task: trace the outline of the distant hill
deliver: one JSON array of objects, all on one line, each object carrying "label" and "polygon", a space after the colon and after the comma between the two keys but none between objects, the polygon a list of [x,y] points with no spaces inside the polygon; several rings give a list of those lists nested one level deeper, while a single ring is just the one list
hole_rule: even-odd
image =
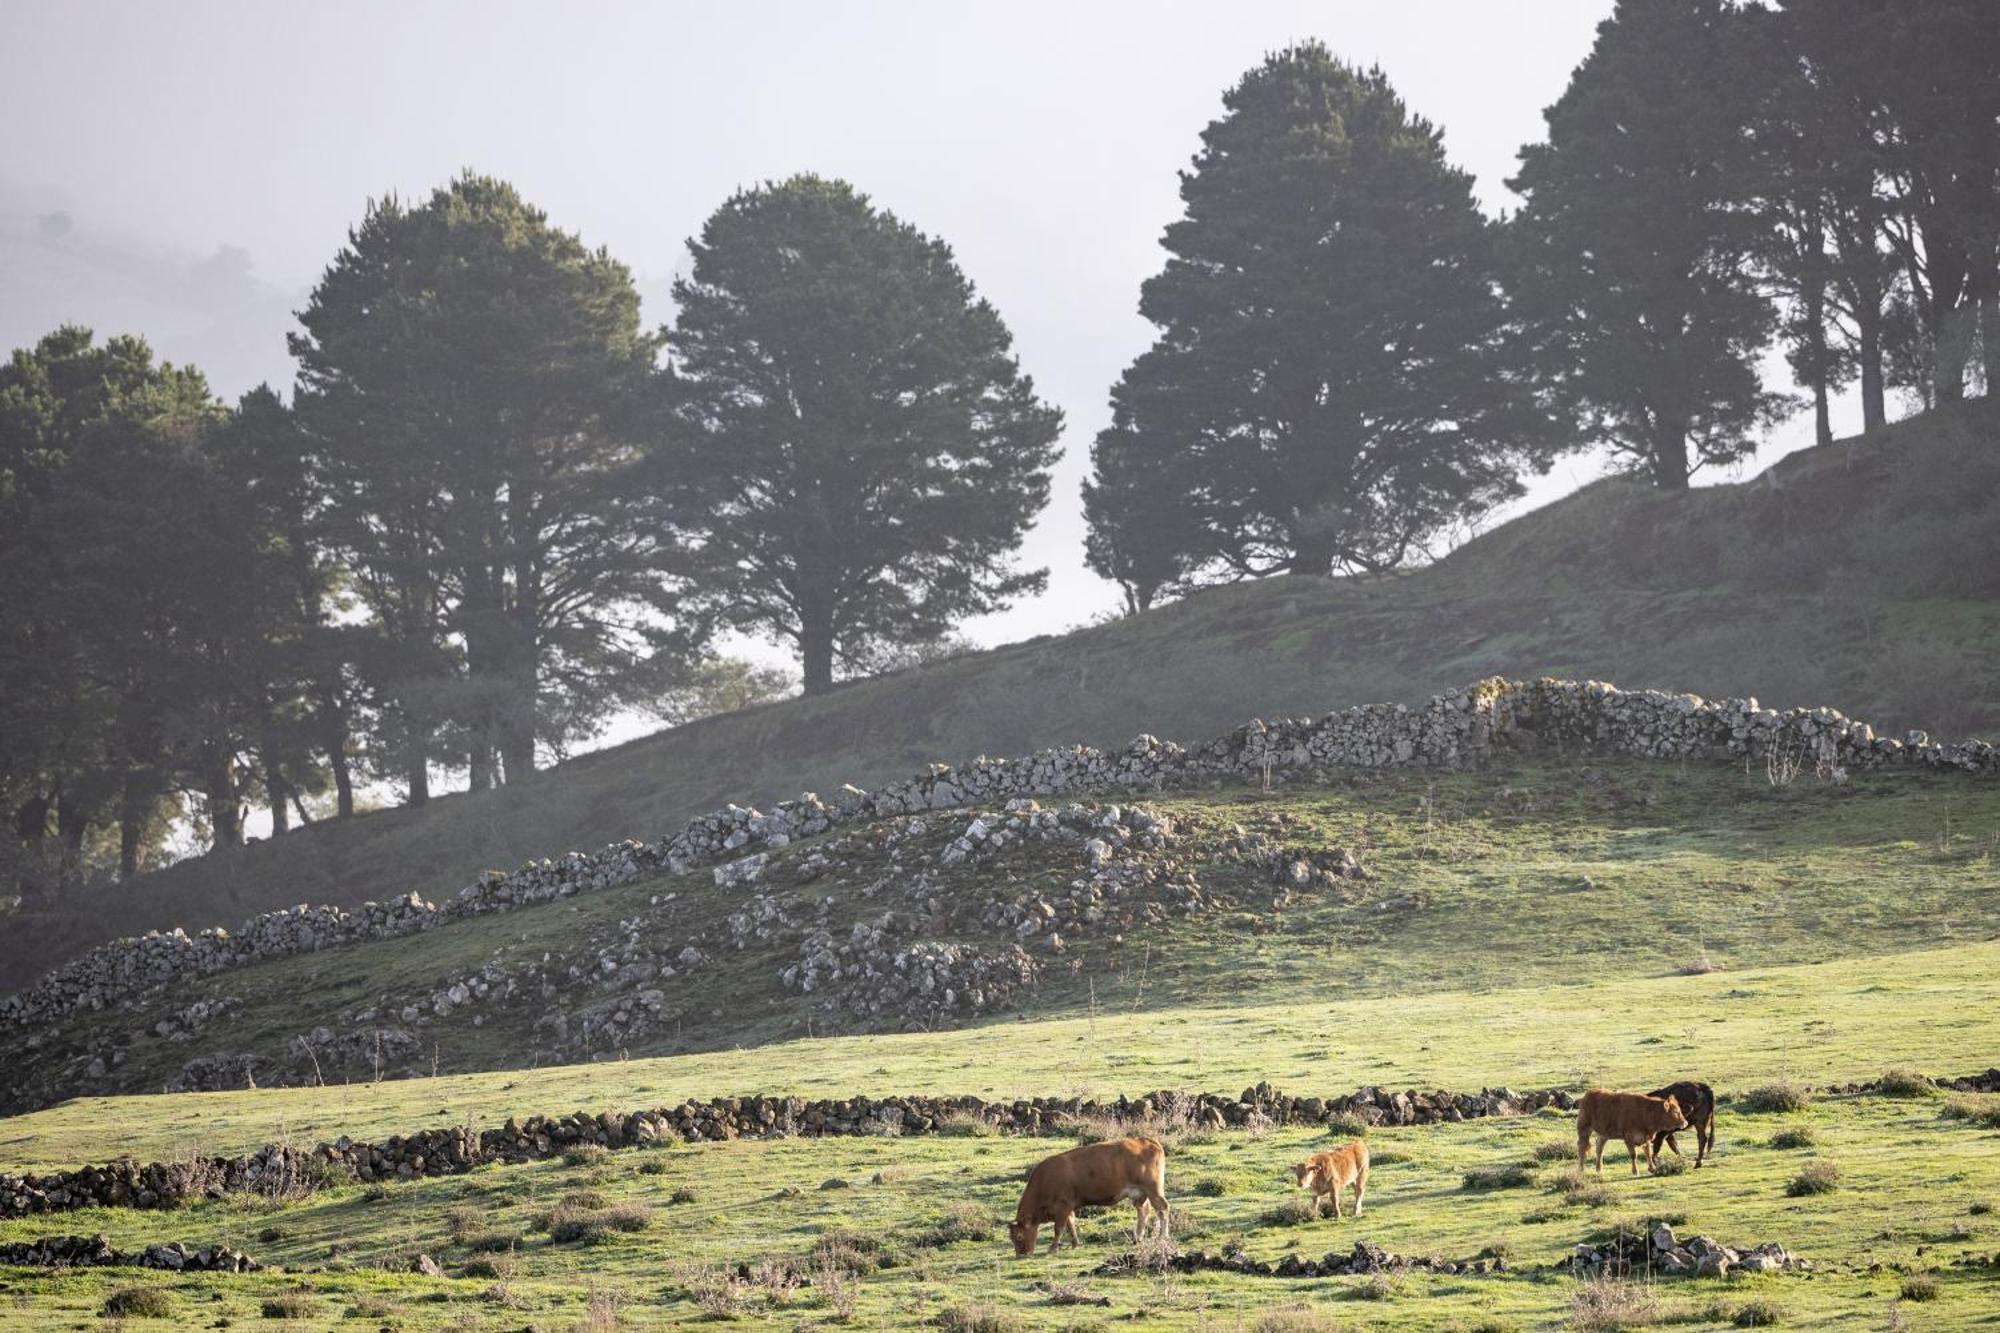
[{"label": "distant hill", "polygon": [[1589,677],[1717,695],[1754,695],[1774,705],[1829,703],[1879,726],[1992,737],[2000,730],[2000,409],[1984,401],[1926,415],[1868,437],[1794,454],[1751,481],[1670,496],[1627,480],[1603,481],[1489,532],[1421,571],[1363,579],[1278,578],[1209,591],[1147,614],[854,684],[820,699],[794,700],[717,717],[576,759],[520,785],[312,827],[227,853],[200,857],[53,911],[18,914],[0,929],[0,990],[11,990],[96,941],[157,927],[230,924],[253,913],[307,901],[349,904],[409,892],[448,895],[482,870],[629,836],[657,837],[700,810],[906,776],[926,763],[1069,742],[1120,743],[1138,732],[1200,740],[1257,715],[1316,713],[1362,701],[1415,700],[1484,675]]}]

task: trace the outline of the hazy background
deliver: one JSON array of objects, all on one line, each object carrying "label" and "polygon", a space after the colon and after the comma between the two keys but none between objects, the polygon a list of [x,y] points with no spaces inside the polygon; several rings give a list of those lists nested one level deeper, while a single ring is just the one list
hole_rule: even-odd
[{"label": "hazy background", "polygon": [[[807,170],[848,178],[905,219],[946,240],[1016,334],[1021,362],[1069,420],[1051,502],[1023,554],[1052,575],[1046,596],[966,628],[983,645],[1064,629],[1113,605],[1113,589],[1083,568],[1079,487],[1114,377],[1152,336],[1135,311],[1139,284],[1160,266],[1159,233],[1178,212],[1177,180],[1227,87],[1269,50],[1312,36],[1354,62],[1380,63],[1415,109],[1443,126],[1451,159],[1473,172],[1489,212],[1514,204],[1503,182],[1588,46],[1611,0],[1432,0],[1428,3],[926,3],[534,4],[6,3],[0,14],[0,114],[13,130],[0,146],[0,347],[24,345],[64,320],[146,336],[166,359],[196,362],[229,399],[262,380],[290,386],[284,332],[370,196],[424,194],[464,167],[495,174],[635,271],[653,324],[670,320],[669,284],[685,263],[684,241],[734,188]],[[1530,505],[1597,475],[1592,459],[1571,459],[1536,485]],[[1795,418],[1752,467],[1810,440],[1810,421]],[[1859,427],[1844,406],[1836,430]]]}]

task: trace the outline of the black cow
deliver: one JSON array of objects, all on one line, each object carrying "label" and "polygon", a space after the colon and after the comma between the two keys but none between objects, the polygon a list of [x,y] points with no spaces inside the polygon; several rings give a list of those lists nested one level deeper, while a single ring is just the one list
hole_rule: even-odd
[{"label": "black cow", "polygon": [[[1679,1081],[1649,1093],[1656,1098],[1673,1097],[1681,1107],[1689,1126],[1697,1134],[1697,1158],[1694,1166],[1699,1168],[1708,1152],[1713,1150],[1716,1112],[1714,1093],[1709,1084],[1693,1081]],[[1679,1156],[1680,1152],[1673,1131],[1663,1131],[1654,1137],[1653,1146],[1655,1154],[1663,1142]]]}]

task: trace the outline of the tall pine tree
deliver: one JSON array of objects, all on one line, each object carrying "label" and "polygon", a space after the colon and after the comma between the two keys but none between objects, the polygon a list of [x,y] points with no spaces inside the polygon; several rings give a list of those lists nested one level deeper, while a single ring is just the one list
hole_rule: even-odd
[{"label": "tall pine tree", "polygon": [[1470,177],[1446,160],[1439,130],[1407,109],[1380,70],[1359,71],[1311,42],[1271,56],[1224,95],[1225,115],[1202,132],[1203,149],[1181,181],[1185,215],[1166,230],[1167,267],[1143,286],[1140,309],[1160,334],[1112,390],[1113,423],[1094,443],[1095,473],[1085,489],[1091,567],[1126,586],[1129,605],[1144,606],[1163,585],[1271,573],[1387,569],[1407,560],[1440,534],[1519,492],[1518,470],[1540,455],[1542,438],[1508,350],[1508,316],[1498,292],[1496,232],[1475,205]]},{"label": "tall pine tree", "polygon": [[1582,439],[1605,446],[1666,489],[1685,488],[1698,467],[1735,461],[1754,448],[1757,431],[1784,409],[1784,400],[1761,385],[1756,360],[1775,330],[1776,306],[1762,287],[1757,262],[1770,244],[1770,219],[1752,206],[1756,183],[1750,134],[1756,67],[1730,0],[1620,0],[1561,99],[1546,111],[1548,139],[1522,149],[1520,173],[1509,183],[1526,201],[1512,225],[1517,298],[1536,341],[1535,364]]},{"label": "tall pine tree", "polygon": [[830,688],[837,662],[865,664],[883,648],[938,640],[965,616],[991,611],[1044,584],[1043,573],[1016,570],[1011,557],[1046,497],[1061,413],[1041,403],[1011,354],[1011,338],[994,307],[977,296],[946,245],[882,210],[843,182],[803,175],[732,196],[690,243],[693,271],[674,285],[679,315],[670,337],[687,476],[702,498],[691,575],[699,600],[719,622],[796,644],[808,695]]}]

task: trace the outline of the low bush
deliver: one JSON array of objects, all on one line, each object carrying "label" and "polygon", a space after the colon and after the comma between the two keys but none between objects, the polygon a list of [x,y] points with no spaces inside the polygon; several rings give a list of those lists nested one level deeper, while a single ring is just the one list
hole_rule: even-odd
[{"label": "low bush", "polygon": [[1462,1174],[1462,1188],[1469,1191],[1480,1191],[1507,1188],[1520,1188],[1533,1184],[1534,1172],[1532,1163],[1508,1163],[1503,1165],[1468,1169]]},{"label": "low bush", "polygon": [[102,1315],[113,1318],[136,1318],[167,1319],[173,1317],[175,1309],[171,1294],[162,1288],[145,1286],[128,1286],[112,1291],[103,1303]]},{"label": "low bush", "polygon": [[1252,1333],[1334,1333],[1343,1326],[1326,1312],[1307,1305],[1265,1311],[1251,1327]]},{"label": "low bush", "polygon": [[1542,1163],[1574,1160],[1578,1154],[1575,1140],[1559,1138],[1551,1138],[1539,1142],[1532,1151],[1533,1160]]},{"label": "low bush", "polygon": [[1358,1138],[1365,1138],[1369,1134],[1371,1127],[1367,1120],[1352,1111],[1334,1113],[1326,1123],[1327,1134],[1343,1142]]},{"label": "low bush", "polygon": [[967,1112],[959,1112],[941,1117],[937,1125],[936,1133],[943,1137],[964,1138],[984,1138],[997,1136],[1000,1132],[997,1126],[983,1117]]},{"label": "low bush", "polygon": [[562,1160],[565,1165],[573,1168],[601,1166],[609,1160],[610,1154],[608,1149],[601,1145],[585,1143],[577,1145],[564,1152]]},{"label": "low bush", "polygon": [[1600,1277],[1579,1282],[1571,1294],[1570,1327],[1581,1333],[1620,1333],[1624,1330],[1643,1328],[1658,1322],[1660,1311],[1658,1299],[1649,1286],[1623,1279]]},{"label": "low bush", "polygon": [[1781,1150],[1793,1150],[1815,1147],[1819,1141],[1817,1133],[1811,1125],[1797,1125],[1781,1130],[1770,1139],[1770,1148]]},{"label": "low bush", "polygon": [[1262,1214],[1261,1221],[1265,1226],[1288,1227],[1308,1224],[1316,1219],[1318,1212],[1313,1199],[1308,1195],[1290,1195]]},{"label": "low bush", "polygon": [[698,1202],[699,1197],[698,1193],[693,1187],[683,1185],[675,1189],[669,1197],[669,1203],[675,1205],[683,1205]]},{"label": "low bush", "polygon": [[636,1168],[636,1173],[640,1175],[653,1176],[665,1174],[668,1169],[668,1163],[656,1155],[641,1162]]},{"label": "low bush", "polygon": [[1895,1068],[1887,1071],[1877,1081],[1875,1090],[1879,1095],[1898,1098],[1930,1097],[1936,1094],[1935,1084],[1919,1072],[1908,1068]]},{"label": "low bush", "polygon": [[315,1304],[306,1292],[287,1292],[265,1299],[261,1305],[261,1315],[267,1319],[302,1320],[311,1318],[315,1312]]},{"label": "low bush", "polygon": [[1026,1326],[1019,1317],[989,1302],[981,1302],[969,1305],[948,1307],[934,1318],[936,1326],[950,1333],[1025,1333]]},{"label": "low bush", "polygon": [[1657,1155],[1654,1160],[1652,1171],[1654,1175],[1666,1177],[1678,1176],[1692,1169],[1688,1160],[1681,1156]]},{"label": "low bush", "polygon": [[517,1233],[501,1229],[474,1233],[464,1237],[461,1243],[473,1253],[500,1253],[516,1249],[522,1242],[522,1237]]},{"label": "low bush", "polygon": [[1903,1300],[1919,1303],[1933,1301],[1941,1295],[1942,1285],[1935,1274],[1926,1272],[1912,1274],[1906,1277],[1901,1286],[1900,1293]]},{"label": "low bush", "polygon": [[1218,1198],[1243,1193],[1245,1188],[1245,1182],[1241,1175],[1213,1175],[1200,1178],[1191,1186],[1191,1192],[1198,1197],[1207,1198]]},{"label": "low bush", "polygon": [[1787,1183],[1785,1193],[1791,1197],[1804,1197],[1830,1193],[1839,1187],[1841,1172],[1836,1163],[1827,1159],[1815,1159],[1810,1161]]},{"label": "low bush", "polygon": [[1939,1114],[1946,1119],[1962,1121],[1987,1129],[2000,1129],[2000,1094],[1974,1094],[1951,1097],[1941,1109]]},{"label": "low bush", "polygon": [[1752,1300],[1737,1308],[1731,1316],[1730,1321],[1734,1326],[1742,1328],[1776,1326],[1783,1321],[1782,1309],[1769,1301],[1761,1300]]},{"label": "low bush", "polygon": [[1788,1080],[1780,1080],[1753,1088],[1736,1099],[1737,1109],[1752,1113],[1784,1113],[1802,1111],[1810,1104],[1810,1096],[1805,1088]]},{"label": "low bush", "polygon": [[945,1246],[961,1242],[985,1242],[991,1240],[998,1230],[998,1222],[987,1208],[967,1200],[957,1200],[947,1205],[944,1214],[919,1234],[919,1243],[934,1247]]}]

